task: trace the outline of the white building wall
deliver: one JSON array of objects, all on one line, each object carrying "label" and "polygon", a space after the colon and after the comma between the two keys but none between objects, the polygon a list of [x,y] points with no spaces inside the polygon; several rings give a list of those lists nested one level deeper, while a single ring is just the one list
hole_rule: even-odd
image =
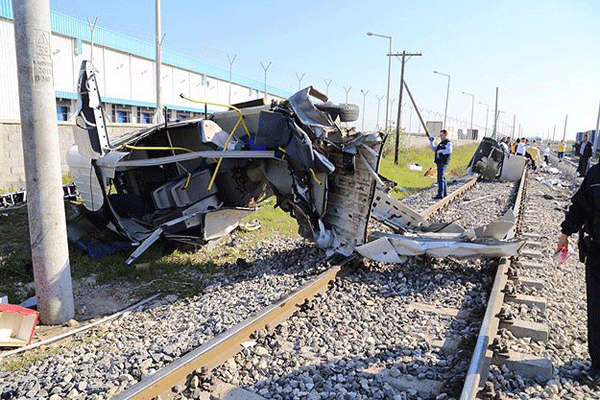
[{"label": "white building wall", "polygon": [[173,96],[173,101],[169,104],[174,106],[189,107],[196,107],[196,105],[186,100],[181,98],[180,95],[182,93],[187,96],[189,96],[190,80],[190,75],[189,71],[174,67],[172,70],[173,72],[173,86],[172,90]]},{"label": "white building wall", "polygon": [[161,88],[162,100],[163,104],[173,104],[173,67],[166,65],[161,65]]},{"label": "white building wall", "polygon": [[0,120],[20,120],[17,74],[16,51],[15,47],[14,30],[13,23],[0,19],[0,88],[2,92],[0,99]]},{"label": "white building wall", "polygon": [[[188,95],[191,98],[195,100],[205,101],[205,95],[204,76],[200,74],[192,72],[190,75],[190,87]],[[195,103],[194,107],[203,108],[202,104]]]},{"label": "white building wall", "polygon": [[155,102],[155,86],[154,82],[155,72],[154,62],[133,56],[131,58],[131,68],[132,98],[138,101],[149,102]]},{"label": "white building wall", "polygon": [[104,48],[104,77],[111,77],[105,81],[105,92],[102,97],[120,98],[125,99],[131,99],[131,92],[130,69],[129,57],[127,54],[105,48]]},{"label": "white building wall", "polygon": [[75,92],[76,80],[73,70],[74,55],[73,40],[74,39],[54,34],[51,37],[51,49],[53,68],[54,87],[56,91]]}]

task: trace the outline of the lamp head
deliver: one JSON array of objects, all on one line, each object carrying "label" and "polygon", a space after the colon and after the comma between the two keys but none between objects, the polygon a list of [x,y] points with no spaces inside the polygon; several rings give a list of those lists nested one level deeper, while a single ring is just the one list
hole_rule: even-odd
[{"label": "lamp head", "polygon": [[366,33],[368,36],[372,36],[373,34],[373,32],[370,32],[370,31]]}]

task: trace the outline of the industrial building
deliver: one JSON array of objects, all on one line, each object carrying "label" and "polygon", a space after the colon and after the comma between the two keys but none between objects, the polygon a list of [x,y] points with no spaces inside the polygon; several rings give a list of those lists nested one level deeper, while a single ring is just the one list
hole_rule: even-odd
[{"label": "industrial building", "polygon": [[[87,22],[51,11],[51,24],[52,30],[51,45],[57,116],[61,147],[63,174],[68,170],[64,157],[69,147],[74,143],[72,129],[77,96],[76,88],[81,62],[91,58],[97,71],[99,86],[109,124],[109,131],[113,134],[119,134],[151,124],[156,105],[155,44],[146,42],[98,27],[94,28],[93,47],[91,41],[91,30]],[[228,70],[209,65],[197,59],[162,49],[161,80],[162,103],[169,109],[168,120],[177,120],[199,116],[204,113],[204,107],[190,102],[179,97],[180,92],[199,100],[221,104],[237,103],[264,97],[264,83],[234,74],[230,83]],[[0,86],[2,93],[0,100],[0,190],[15,190],[25,185],[25,178],[19,120],[20,116],[15,41],[11,0],[0,0],[0,48],[2,52],[0,59]],[[289,97],[290,93],[267,85],[267,101]]]}]

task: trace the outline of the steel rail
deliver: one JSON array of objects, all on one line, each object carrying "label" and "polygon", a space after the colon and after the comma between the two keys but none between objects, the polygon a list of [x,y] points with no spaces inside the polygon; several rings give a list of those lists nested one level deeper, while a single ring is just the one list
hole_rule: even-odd
[{"label": "steel rail", "polygon": [[[460,400],[471,400],[475,399],[481,383],[487,379],[489,368],[493,354],[489,347],[498,330],[499,322],[497,315],[499,313],[504,300],[504,294],[502,291],[506,285],[508,277],[507,272],[511,263],[509,259],[504,257],[500,259],[491,293],[489,298],[487,307],[467,374],[461,395]],[[527,176],[527,169],[525,168],[521,177],[513,209],[515,216],[520,219],[520,212],[522,199]],[[514,226],[505,237],[510,240],[515,236],[516,222]]]},{"label": "steel rail", "polygon": [[423,211],[422,215],[426,220],[433,214],[451,202],[456,198],[467,190],[471,188],[478,180],[478,176],[473,178],[461,187],[439,201],[430,207]]},{"label": "steel rail", "polygon": [[181,395],[172,391],[174,386],[183,382],[190,373],[199,368],[210,370],[222,364],[227,360],[242,350],[241,343],[250,339],[251,334],[266,327],[272,328],[291,317],[296,310],[298,305],[310,298],[323,293],[327,290],[329,282],[348,273],[355,264],[358,257],[354,255],[347,258],[339,265],[335,265],[319,275],[312,281],[304,285],[295,291],[289,296],[275,303],[197,348],[146,379],[131,387],[112,400],[149,400],[159,396],[164,400],[171,399]]}]

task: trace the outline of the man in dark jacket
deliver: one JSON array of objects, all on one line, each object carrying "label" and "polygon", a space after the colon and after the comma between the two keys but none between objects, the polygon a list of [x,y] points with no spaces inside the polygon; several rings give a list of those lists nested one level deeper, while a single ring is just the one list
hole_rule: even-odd
[{"label": "man in dark jacket", "polygon": [[589,160],[592,155],[592,145],[589,139],[588,134],[584,134],[583,140],[579,149],[579,164],[577,170],[579,177],[583,177],[586,173],[589,165]]},{"label": "man in dark jacket", "polygon": [[435,152],[435,156],[434,160],[437,169],[437,173],[438,195],[433,198],[436,199],[441,199],[447,195],[447,185],[445,177],[445,173],[449,162],[452,151],[452,142],[446,137],[448,136],[447,131],[443,129],[440,132],[440,142],[436,147],[433,143],[434,137],[429,137],[431,150]]},{"label": "man in dark jacket", "polygon": [[600,252],[600,164],[596,164],[588,172],[578,190],[572,198],[572,202],[561,225],[561,236],[558,242],[557,251],[567,251],[569,244],[568,239],[570,235],[583,229],[587,236],[580,240],[580,259],[585,262],[585,278],[586,284],[587,306],[588,347],[591,360],[591,370],[583,377],[584,382],[595,387],[600,387],[600,311]]}]

